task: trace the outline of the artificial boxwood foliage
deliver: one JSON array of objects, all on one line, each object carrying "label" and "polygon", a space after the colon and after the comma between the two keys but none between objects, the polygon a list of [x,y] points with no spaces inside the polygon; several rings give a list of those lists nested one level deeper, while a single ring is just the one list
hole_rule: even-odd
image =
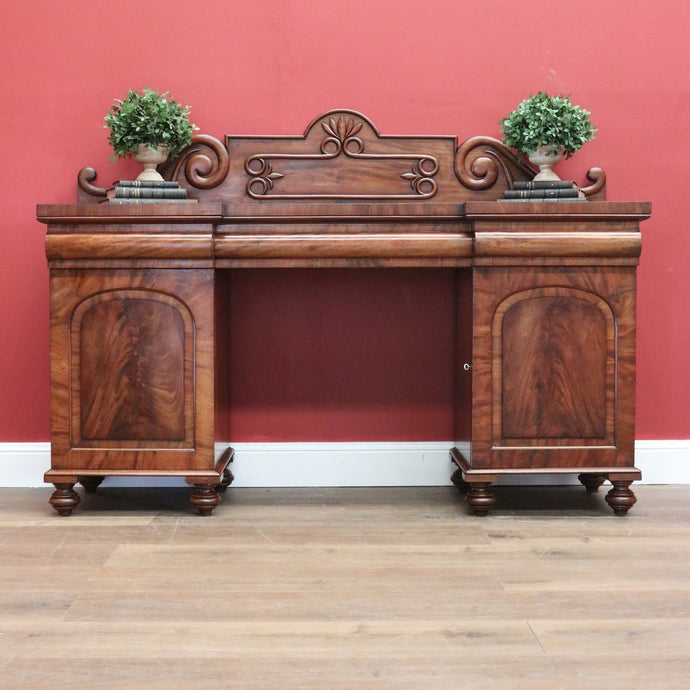
[{"label": "artificial boxwood foliage", "polygon": [[542,146],[553,146],[559,149],[565,149],[566,157],[570,157],[588,141],[592,140],[596,131],[592,124],[589,111],[571,103],[570,96],[550,96],[543,92],[539,92],[520,103],[517,108],[499,122],[503,136],[503,142],[524,156]]},{"label": "artificial boxwood foliage", "polygon": [[116,99],[105,117],[105,127],[111,130],[108,139],[116,157],[123,158],[131,156],[136,153],[139,145],[144,144],[152,148],[163,146],[167,147],[169,156],[173,157],[191,143],[192,134],[199,128],[189,122],[190,106],[180,104],[171,98],[168,92],[160,93],[155,89],[143,88],[142,92],[130,90],[124,100]]}]

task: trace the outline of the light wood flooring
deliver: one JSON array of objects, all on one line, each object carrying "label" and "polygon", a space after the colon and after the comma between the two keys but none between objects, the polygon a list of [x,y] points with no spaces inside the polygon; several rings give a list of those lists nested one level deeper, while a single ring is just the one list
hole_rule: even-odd
[{"label": "light wood flooring", "polygon": [[96,495],[87,495],[71,517],[59,518],[48,505],[49,489],[0,489],[0,688],[103,688],[356,689],[427,690],[438,688],[657,689],[690,687],[690,486],[633,486],[639,501],[626,517],[615,517],[604,501],[605,486],[594,496],[577,487],[497,487],[497,504],[488,518],[473,518],[455,487],[387,489],[230,489],[210,519],[194,514],[185,489],[109,488],[105,484]]}]

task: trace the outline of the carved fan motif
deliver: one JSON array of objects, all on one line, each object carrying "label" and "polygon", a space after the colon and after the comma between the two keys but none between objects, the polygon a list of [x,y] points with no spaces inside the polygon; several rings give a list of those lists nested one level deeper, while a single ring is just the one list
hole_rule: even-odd
[{"label": "carved fan motif", "polygon": [[[349,115],[334,115],[321,122],[321,127],[327,136],[319,142],[319,153],[274,152],[254,154],[246,159],[244,167],[250,178],[246,185],[246,192],[251,198],[294,199],[337,199],[388,200],[425,199],[433,197],[436,193],[438,185],[434,177],[439,171],[439,160],[432,154],[367,152],[365,139],[358,136],[366,123]],[[293,192],[273,193],[274,182],[283,178],[288,174],[275,171],[272,161],[301,162],[331,161],[342,155],[353,161],[392,164],[381,168],[381,174],[394,171],[396,162],[411,162],[411,170],[398,175],[409,182],[413,194],[356,192]],[[343,175],[347,169],[342,165]]]},{"label": "carved fan motif", "polygon": [[[362,122],[357,123],[352,117],[345,117],[341,116],[337,118],[331,117],[327,123],[323,121],[322,127],[326,133],[331,136],[322,143],[322,150],[324,150],[326,143],[333,140],[342,147],[350,138],[355,136],[362,128],[363,124]],[[356,140],[361,143],[361,140]]]}]

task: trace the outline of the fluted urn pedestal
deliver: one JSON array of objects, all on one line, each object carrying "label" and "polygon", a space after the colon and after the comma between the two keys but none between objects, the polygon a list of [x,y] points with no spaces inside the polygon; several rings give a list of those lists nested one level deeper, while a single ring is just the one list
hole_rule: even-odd
[{"label": "fluted urn pedestal", "polygon": [[134,157],[136,161],[142,164],[144,169],[137,177],[136,179],[140,181],[144,180],[149,181],[162,181],[163,177],[156,169],[157,165],[165,162],[168,157],[167,147],[161,146],[152,147],[147,144],[140,144],[137,152]]}]

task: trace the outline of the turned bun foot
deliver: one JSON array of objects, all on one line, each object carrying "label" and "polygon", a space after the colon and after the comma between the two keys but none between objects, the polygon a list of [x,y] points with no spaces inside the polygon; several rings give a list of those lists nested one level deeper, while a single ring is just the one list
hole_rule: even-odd
[{"label": "turned bun foot", "polygon": [[489,482],[472,482],[467,497],[467,501],[475,516],[484,517],[495,502],[495,498],[493,492],[491,491]]},{"label": "turned bun foot", "polygon": [[625,515],[631,507],[635,504],[637,500],[633,492],[629,487],[633,481],[611,480],[613,487],[607,494],[605,499],[616,515]]},{"label": "turned bun foot", "polygon": [[470,487],[469,483],[465,481],[462,471],[458,468],[451,476],[451,481],[460,491],[465,492],[469,491]]},{"label": "turned bun foot", "polygon": [[103,476],[79,476],[79,483],[83,486],[86,493],[95,493],[99,485],[104,481],[105,477]]},{"label": "turned bun foot", "polygon": [[226,467],[224,471],[220,482],[217,484],[216,489],[217,492],[221,493],[225,492],[228,487],[234,480],[234,476],[230,469]]},{"label": "turned bun foot", "polygon": [[55,489],[49,500],[50,505],[55,509],[60,516],[69,516],[77,506],[81,500],[79,494],[74,489],[74,483],[54,483]]},{"label": "turned bun foot", "polygon": [[195,489],[191,496],[190,501],[202,516],[209,516],[220,501],[220,497],[213,484],[196,484]]},{"label": "turned bun foot", "polygon": [[579,474],[578,479],[585,488],[588,493],[596,493],[605,480],[604,475],[590,474]]}]

